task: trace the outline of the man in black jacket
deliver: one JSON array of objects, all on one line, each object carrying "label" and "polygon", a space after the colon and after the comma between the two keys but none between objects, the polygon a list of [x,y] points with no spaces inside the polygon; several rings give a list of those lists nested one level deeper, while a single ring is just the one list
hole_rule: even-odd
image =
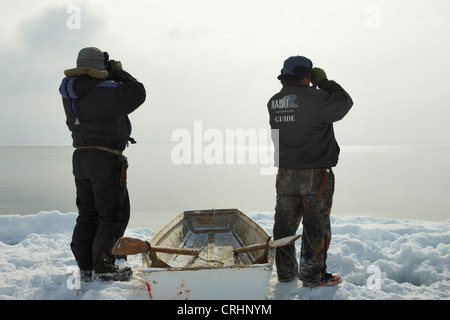
[{"label": "man in black jacket", "polygon": [[[276,181],[277,199],[273,232],[274,240],[295,234],[302,219],[303,228],[301,250],[300,269],[297,262],[294,244],[276,249],[276,257],[278,281],[287,282],[299,277],[304,286],[334,285],[341,281],[340,275],[328,273],[326,264],[327,254],[331,238],[330,215],[334,190],[334,174],[332,170],[337,164],[340,150],[334,134],[333,123],[342,119],[353,106],[352,100],[342,87],[335,82],[327,79],[325,72],[319,68],[313,68],[312,62],[308,58],[301,56],[294,56],[286,60],[278,78],[283,86],[282,90],[271,98],[267,105],[270,117],[270,126],[278,132],[272,136],[279,138],[274,140],[276,154],[275,165],[279,167]],[[310,86],[311,80],[314,86]]]},{"label": "man in black jacket", "polygon": [[131,268],[119,269],[115,264],[115,258],[111,253],[114,244],[124,233],[130,217],[130,203],[126,183],[127,159],[122,153],[129,142],[135,142],[131,137],[131,123],[127,116],[145,102],[146,94],[144,86],[123,69],[119,61],[109,60],[108,54],[92,46],[81,50],[78,55],[76,68],[64,71],[66,76],[62,81],[59,90],[62,96],[67,126],[72,133],[73,145],[75,149],[73,156],[73,170],[77,193],[76,202],[79,212],[71,243],[71,248],[81,272],[82,280],[89,281],[93,271],[97,278],[104,280],[128,280],[132,274]]}]

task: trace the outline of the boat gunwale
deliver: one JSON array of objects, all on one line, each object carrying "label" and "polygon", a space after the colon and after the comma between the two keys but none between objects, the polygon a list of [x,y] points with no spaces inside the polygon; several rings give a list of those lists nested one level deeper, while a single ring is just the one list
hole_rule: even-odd
[{"label": "boat gunwale", "polygon": [[262,264],[249,264],[237,265],[215,266],[205,266],[183,267],[175,267],[163,268],[151,267],[142,269],[142,273],[147,273],[149,274],[154,272],[175,271],[193,271],[210,270],[233,269],[267,269],[267,271],[272,271],[273,267],[273,263],[269,262]]}]

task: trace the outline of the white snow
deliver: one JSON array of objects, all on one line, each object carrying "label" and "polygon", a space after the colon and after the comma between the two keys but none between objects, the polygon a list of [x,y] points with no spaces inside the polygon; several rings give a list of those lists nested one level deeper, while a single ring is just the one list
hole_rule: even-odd
[{"label": "white snow", "polygon": [[[300,281],[285,283],[278,283],[274,270],[267,292],[267,299],[284,300],[309,299],[341,299],[345,300],[364,299],[423,299],[450,299],[450,221],[427,221],[392,219],[384,219],[369,217],[332,217],[332,228],[333,236],[327,262],[329,271],[342,273],[344,281],[336,287],[313,288],[303,288]],[[130,282],[94,282],[82,285],[80,290],[76,290],[73,274],[77,267],[70,248],[71,237],[77,214],[53,211],[24,216],[0,216],[0,300],[31,300],[37,299],[54,300],[95,300],[149,299],[146,285],[140,276],[141,261],[139,255],[129,257],[128,261],[118,262],[132,266],[135,276]],[[273,223],[273,212],[252,212],[248,214],[271,234]],[[149,240],[156,230],[145,228],[132,228],[127,230],[126,236]],[[296,241],[298,255],[300,248],[300,241]]]}]

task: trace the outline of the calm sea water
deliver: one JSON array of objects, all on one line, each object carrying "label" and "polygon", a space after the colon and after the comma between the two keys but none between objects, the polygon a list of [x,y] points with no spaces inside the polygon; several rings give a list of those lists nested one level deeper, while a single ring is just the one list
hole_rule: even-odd
[{"label": "calm sea water", "polygon": [[[367,215],[378,217],[429,220],[445,220],[450,218],[450,171],[448,167],[450,160],[450,146],[396,146],[378,147],[342,147],[339,165],[334,169],[336,176],[336,189],[332,214],[339,216],[354,216]],[[132,208],[132,220],[130,226],[163,224],[182,211],[187,210],[217,208],[237,208],[244,212],[261,211],[274,211],[275,201],[275,175],[261,175],[261,164],[174,164],[171,157],[172,146],[143,146],[135,145],[126,150],[130,166],[128,173],[128,183]],[[69,147],[0,147],[0,214],[32,214],[44,211],[76,212],[74,179],[72,175],[71,160],[73,149]]]}]

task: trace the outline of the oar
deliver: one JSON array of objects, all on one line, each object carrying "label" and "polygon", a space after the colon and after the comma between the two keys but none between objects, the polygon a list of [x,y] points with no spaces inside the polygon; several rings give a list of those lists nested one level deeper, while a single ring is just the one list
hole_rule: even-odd
[{"label": "oar", "polygon": [[169,247],[162,247],[152,246],[146,241],[140,239],[125,237],[121,237],[116,243],[113,249],[112,253],[115,255],[132,255],[147,252],[147,251],[158,252],[173,254],[189,255],[196,256],[199,254],[199,251],[190,249],[175,248]]},{"label": "oar", "polygon": [[251,245],[235,249],[234,252],[236,254],[249,252],[268,248],[275,248],[284,246],[290,244],[294,243],[295,241],[301,237],[301,235],[294,235],[296,236],[291,236],[283,238],[276,240],[269,240],[268,242],[264,243]]}]

